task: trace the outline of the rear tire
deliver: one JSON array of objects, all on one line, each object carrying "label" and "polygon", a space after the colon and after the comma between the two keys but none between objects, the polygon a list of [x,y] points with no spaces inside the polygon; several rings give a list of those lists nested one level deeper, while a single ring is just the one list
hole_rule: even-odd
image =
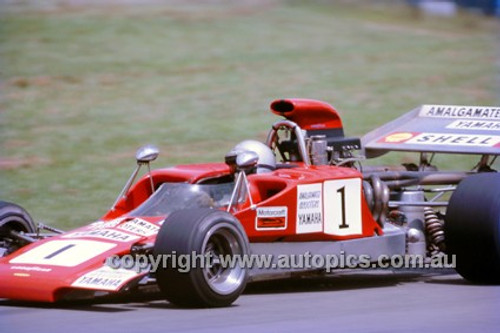
[{"label": "rear tire", "polygon": [[180,267],[181,261],[169,259],[167,267],[160,264],[156,273],[156,277],[158,285],[165,298],[172,303],[184,307],[219,307],[228,306],[234,302],[244,290],[247,280],[247,269],[239,266],[226,268],[215,263],[210,267],[200,267],[205,254],[217,255],[242,256],[248,254],[249,250],[248,239],[239,221],[230,214],[223,211],[208,209],[196,209],[192,210],[183,210],[172,213],[165,221],[158,233],[153,252],[155,256],[175,254],[176,258],[188,257],[192,260],[195,253],[199,258],[189,267],[185,267],[186,262]]},{"label": "rear tire", "polygon": [[459,184],[450,200],[445,219],[445,227],[446,245],[448,254],[456,255],[457,272],[471,282],[483,284],[500,284],[500,174],[494,173],[483,173],[468,177]]}]

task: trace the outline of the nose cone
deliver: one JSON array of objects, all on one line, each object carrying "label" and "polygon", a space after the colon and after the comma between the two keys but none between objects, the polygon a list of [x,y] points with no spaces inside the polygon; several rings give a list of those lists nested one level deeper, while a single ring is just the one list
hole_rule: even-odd
[{"label": "nose cone", "polygon": [[[115,242],[87,239],[64,238],[64,236],[58,236],[31,244],[8,256],[0,259],[0,298],[5,298],[29,301],[54,302],[62,298],[66,292],[76,289],[111,290],[107,286],[113,278],[113,291],[117,291],[130,279],[136,275],[127,275],[122,272],[115,272],[111,274],[102,271],[106,259],[116,253],[125,253],[130,249],[131,243],[125,242]],[[86,285],[81,283],[81,277],[88,277]]]}]

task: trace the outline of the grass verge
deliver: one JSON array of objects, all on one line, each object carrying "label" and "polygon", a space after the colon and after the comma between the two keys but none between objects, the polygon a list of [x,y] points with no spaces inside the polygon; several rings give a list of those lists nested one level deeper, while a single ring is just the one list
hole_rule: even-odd
[{"label": "grass verge", "polygon": [[[386,1],[379,5],[370,5],[365,1],[329,3],[304,1],[240,2],[229,5],[221,1],[163,2],[149,1],[144,5],[79,1],[27,2],[2,4],[0,20],[1,97],[0,142],[0,198],[24,205],[35,218],[63,228],[74,227],[96,219],[109,207],[134,166],[133,154],[141,144],[155,143],[163,152],[155,167],[184,163],[222,161],[225,153],[240,140],[254,138],[263,140],[275,117],[267,111],[270,100],[285,97],[300,97],[324,100],[334,105],[341,113],[348,135],[360,135],[423,103],[499,105],[496,59],[498,21],[464,13],[454,18],[418,17],[407,8]],[[450,160],[444,157],[437,162],[449,167],[463,168],[472,166],[469,159]],[[407,154],[394,154],[377,163],[401,163],[415,158]]]}]

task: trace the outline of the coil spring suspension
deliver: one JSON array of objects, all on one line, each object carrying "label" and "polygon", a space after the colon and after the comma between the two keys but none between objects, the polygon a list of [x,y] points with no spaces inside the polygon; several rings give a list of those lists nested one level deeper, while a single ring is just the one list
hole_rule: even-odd
[{"label": "coil spring suspension", "polygon": [[445,252],[446,248],[445,245],[445,241],[444,224],[435,211],[430,207],[424,207],[425,223],[425,227],[428,243],[428,251],[431,256],[438,254],[441,252]]}]

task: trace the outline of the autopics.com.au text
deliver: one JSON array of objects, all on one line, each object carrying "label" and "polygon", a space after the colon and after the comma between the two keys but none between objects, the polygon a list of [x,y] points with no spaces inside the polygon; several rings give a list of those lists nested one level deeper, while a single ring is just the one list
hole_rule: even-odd
[{"label": "autopics.com.au text", "polygon": [[226,255],[201,254],[194,251],[189,254],[179,254],[174,251],[169,254],[156,255],[152,254],[142,254],[107,257],[106,264],[112,268],[121,268],[142,272],[146,271],[155,272],[161,267],[175,269],[181,273],[186,273],[193,269],[218,267],[225,268],[233,268],[237,267],[251,269],[256,268],[261,269],[294,270],[313,270],[320,269],[330,272],[335,269],[351,269],[356,268],[367,269],[371,268],[394,269],[448,269],[456,267],[456,256],[443,254],[427,257],[420,255],[381,255],[375,259],[368,255],[345,254],[342,250],[340,254],[331,254],[321,255],[308,252],[301,254],[274,255],[270,254]]}]

